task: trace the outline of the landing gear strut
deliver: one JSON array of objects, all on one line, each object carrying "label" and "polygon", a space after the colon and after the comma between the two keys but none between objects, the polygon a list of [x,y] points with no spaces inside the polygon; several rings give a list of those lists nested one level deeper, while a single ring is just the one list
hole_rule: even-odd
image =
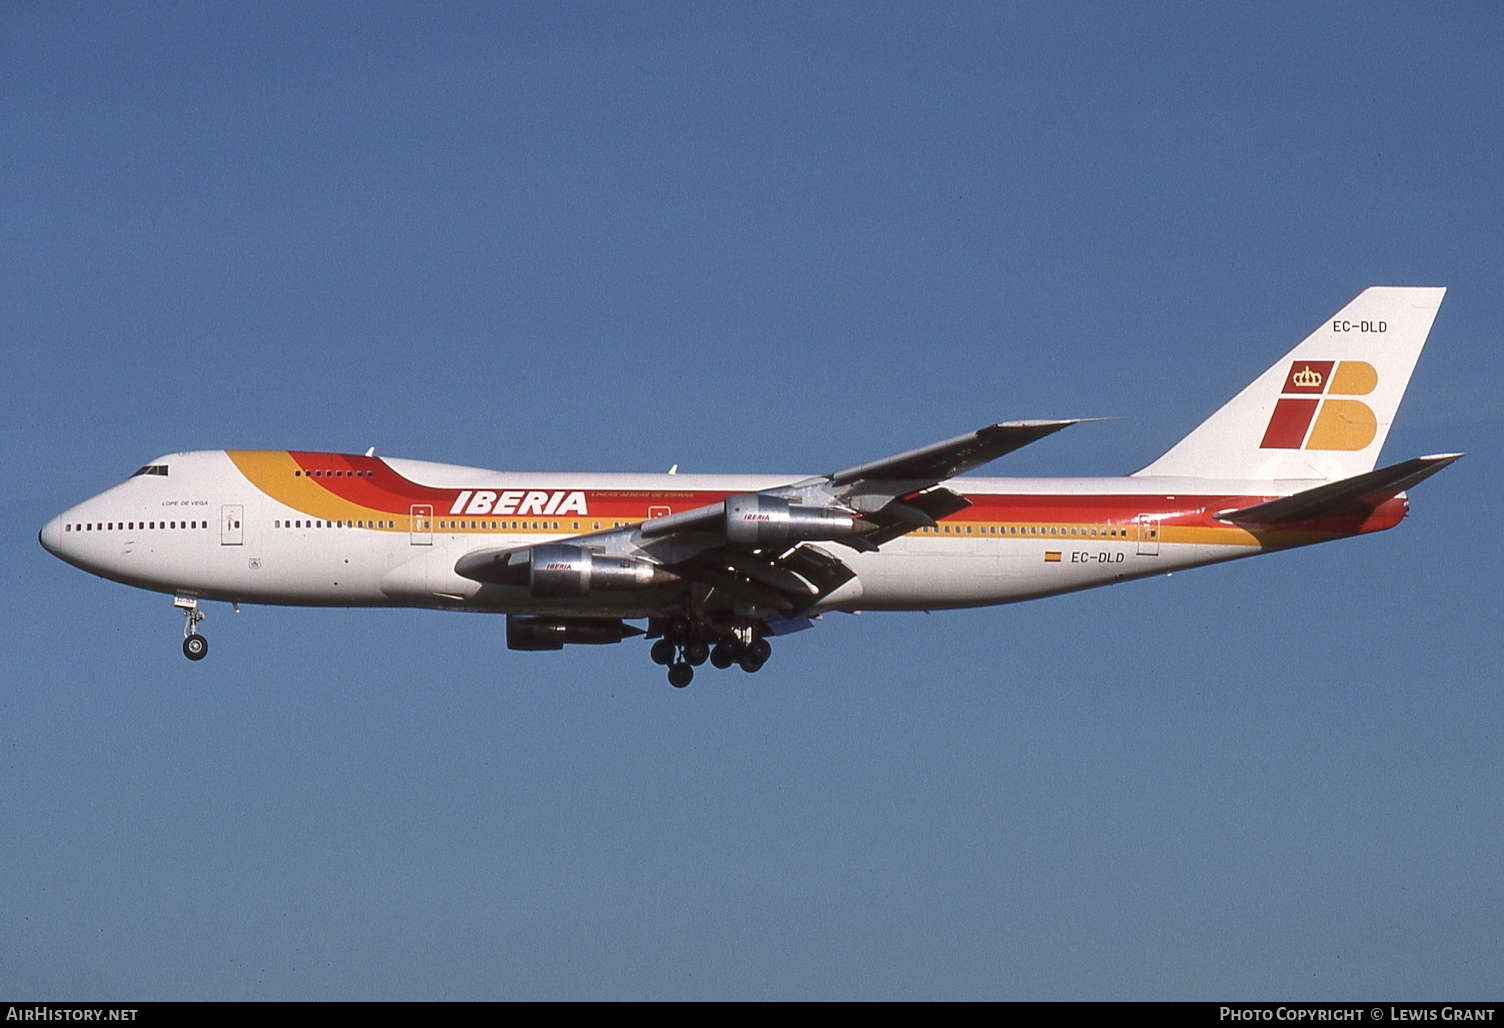
[{"label": "landing gear strut", "polygon": [[694,678],[694,668],[708,661],[717,669],[726,669],[735,664],[750,673],[760,670],[771,655],[771,646],[760,634],[760,624],[746,621],[730,624],[695,624],[682,616],[660,621],[656,627],[662,636],[653,643],[650,652],[651,659],[658,664],[667,667],[669,683],[677,688],[685,688]]},{"label": "landing gear strut", "polygon": [[206,656],[208,649],[208,640],[197,632],[197,624],[206,617],[198,607],[198,600],[193,597],[174,597],[174,605],[184,612],[185,616],[183,650],[185,657],[192,661],[198,661]]}]

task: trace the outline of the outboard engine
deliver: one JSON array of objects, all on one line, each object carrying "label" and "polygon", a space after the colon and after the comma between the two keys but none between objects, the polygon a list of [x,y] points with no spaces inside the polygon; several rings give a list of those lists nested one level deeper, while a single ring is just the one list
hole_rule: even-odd
[{"label": "outboard engine", "polygon": [[829,540],[845,538],[861,533],[868,526],[850,513],[837,508],[792,504],[786,500],[761,494],[740,494],[727,497],[725,501],[725,534],[728,543],[735,546],[758,547],[808,540]]},{"label": "outboard engine", "polygon": [[637,590],[679,582],[679,577],[650,561],[634,558],[601,556],[582,546],[556,543],[510,551],[470,554],[460,559],[455,568],[457,573],[472,580],[501,585],[528,586],[532,596],[545,598],[584,597],[594,590]]}]

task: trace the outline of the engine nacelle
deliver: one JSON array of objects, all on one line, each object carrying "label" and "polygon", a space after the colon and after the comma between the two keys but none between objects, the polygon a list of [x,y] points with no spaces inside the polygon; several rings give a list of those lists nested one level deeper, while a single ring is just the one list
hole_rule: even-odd
[{"label": "engine nacelle", "polygon": [[560,650],[565,645],[593,645],[614,644],[629,636],[642,634],[642,630],[613,619],[558,618],[508,615],[506,629],[507,647],[512,650],[535,651]]},{"label": "engine nacelle", "polygon": [[834,508],[792,504],[785,500],[760,494],[738,494],[725,499],[725,534],[728,543],[736,546],[757,547],[809,540],[828,540],[845,538],[859,533],[865,525],[848,512]]},{"label": "engine nacelle", "polygon": [[455,564],[455,573],[473,581],[506,586],[526,586],[534,597],[584,597],[594,590],[633,590],[665,585],[679,581],[679,577],[649,560],[598,555],[584,547],[563,542],[507,551],[480,551],[465,555]]},{"label": "engine nacelle", "polygon": [[566,544],[548,544],[532,547],[529,565],[529,584],[531,594],[536,597],[584,597],[594,590],[635,590],[670,584],[679,580],[678,576],[649,561],[635,558],[600,556],[583,547]]}]

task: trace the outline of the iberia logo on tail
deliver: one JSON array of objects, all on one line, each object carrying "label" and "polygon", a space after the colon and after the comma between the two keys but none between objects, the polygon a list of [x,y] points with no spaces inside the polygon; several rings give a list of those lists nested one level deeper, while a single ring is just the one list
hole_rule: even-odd
[{"label": "iberia logo on tail", "polygon": [[1334,397],[1362,396],[1371,393],[1378,383],[1377,372],[1371,364],[1361,361],[1297,361],[1292,364],[1261,443],[1261,449],[1362,450],[1373,441],[1378,431],[1374,411],[1361,400]]}]

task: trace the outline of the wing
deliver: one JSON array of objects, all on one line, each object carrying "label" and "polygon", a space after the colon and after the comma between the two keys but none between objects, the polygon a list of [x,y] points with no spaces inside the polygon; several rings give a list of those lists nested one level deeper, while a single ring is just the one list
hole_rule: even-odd
[{"label": "wing", "polygon": [[[932,527],[937,519],[970,505],[957,493],[937,485],[1074,424],[1093,419],[1006,422],[855,467],[766,491],[769,496],[796,500],[805,504],[841,504],[867,516],[886,509],[883,527],[906,525],[905,531],[918,527]],[[682,532],[717,532],[725,525],[725,502],[721,502],[643,522],[640,530],[644,538],[662,537]],[[874,541],[870,534],[860,541],[834,540],[865,550]]]},{"label": "wing", "polygon": [[459,559],[455,572],[477,581],[540,588],[539,581],[551,575],[577,575],[580,582],[609,581],[632,587],[687,591],[692,605],[711,610],[720,605],[749,616],[797,618],[816,607],[856,576],[852,568],[816,543],[830,542],[866,552],[970,505],[962,495],[939,484],[1084,419],[1000,423],[878,461],[756,493],[732,495],[716,503],[626,526],[531,547],[474,551]]},{"label": "wing", "polygon": [[1043,420],[997,423],[969,433],[835,473],[827,477],[832,484],[840,486],[862,483],[893,483],[904,482],[931,485],[962,474],[1085,419]]},{"label": "wing", "polygon": [[841,504],[861,513],[872,529],[847,545],[869,550],[920,527],[934,527],[939,519],[971,505],[962,495],[940,484],[1072,425],[1093,419],[1015,421],[993,424],[976,431],[828,475],[822,480],[809,480],[795,486],[809,499]]}]

